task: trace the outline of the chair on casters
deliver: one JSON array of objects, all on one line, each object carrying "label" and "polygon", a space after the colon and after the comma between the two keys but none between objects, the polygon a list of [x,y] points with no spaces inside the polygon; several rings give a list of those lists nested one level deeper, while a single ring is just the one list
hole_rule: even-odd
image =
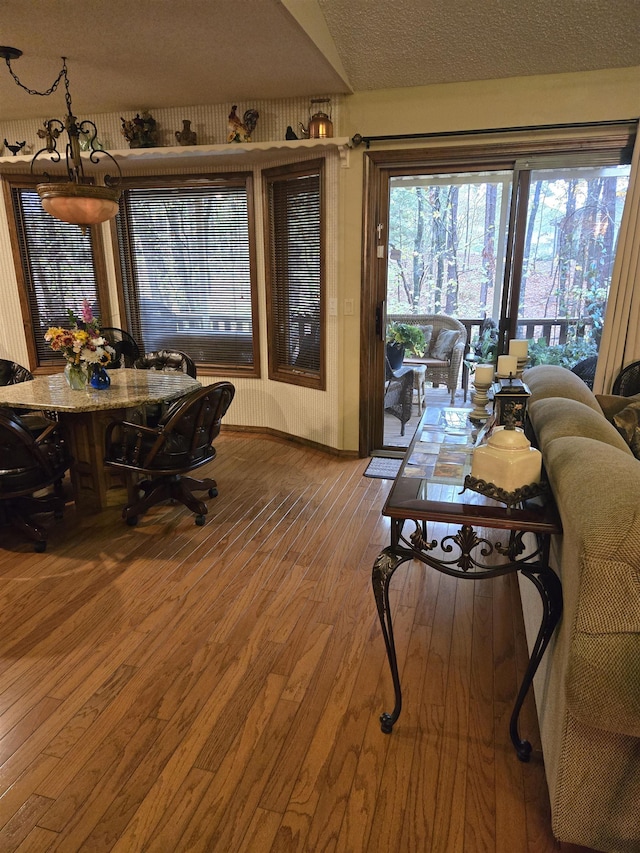
[{"label": "chair on casters", "polygon": [[[45,512],[53,512],[56,518],[62,517],[64,502],[61,491],[62,478],[70,466],[71,462],[58,422],[51,422],[36,437],[18,415],[3,407],[0,411],[0,518],[14,526],[35,541],[35,550],[42,553],[47,547],[47,531],[32,519],[33,515]],[[54,485],[54,495],[34,497],[34,493]]]},{"label": "chair on casters", "polygon": [[[195,379],[197,375],[196,363],[186,353],[176,350],[159,350],[145,353],[134,362],[133,367],[137,369],[156,370],[164,372],[182,372]],[[147,404],[144,408],[145,423],[149,426],[156,426],[167,408],[167,403]]]},{"label": "chair on casters", "polygon": [[[13,361],[4,359],[0,359],[0,386],[7,386],[33,380],[34,376],[29,369]],[[29,429],[37,434],[46,428],[51,421],[58,421],[57,413],[52,412],[13,410],[16,414]]]},{"label": "chair on casters", "polygon": [[139,369],[152,369],[167,372],[182,372],[194,378],[198,377],[195,363],[186,353],[176,350],[163,350],[165,349],[146,353],[141,356],[134,362],[133,367]]},{"label": "chair on casters", "polygon": [[140,356],[140,348],[132,335],[122,329],[114,327],[102,327],[100,331],[102,335],[108,343],[115,351],[115,356],[110,363],[106,365],[108,369],[112,369],[122,367],[132,368],[134,363]]},{"label": "chair on casters", "polygon": [[105,464],[148,476],[136,486],[144,495],[126,506],[122,514],[129,526],[134,526],[140,516],[152,506],[162,501],[173,500],[181,502],[196,514],[195,523],[202,526],[208,511],[207,504],[193,495],[193,491],[208,491],[209,497],[217,496],[217,484],[211,477],[200,480],[183,475],[211,461],[217,453],[212,443],[220,431],[221,421],[234,397],[235,388],[230,382],[222,381],[196,390],[175,401],[154,428],[124,421],[114,421],[107,427]]}]

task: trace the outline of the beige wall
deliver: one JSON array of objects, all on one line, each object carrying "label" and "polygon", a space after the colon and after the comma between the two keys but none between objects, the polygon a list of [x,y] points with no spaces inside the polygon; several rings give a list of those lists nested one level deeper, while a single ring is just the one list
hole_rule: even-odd
[{"label": "beige wall", "polygon": [[[626,119],[640,116],[640,67],[607,71],[455,84],[361,93],[334,101],[334,118],[336,136],[425,133],[497,127]],[[329,296],[338,299],[338,317],[328,317],[328,390],[322,393],[262,380],[237,380],[238,394],[228,418],[229,422],[250,426],[267,426],[341,450],[355,451],[358,447],[358,408],[360,352],[359,327],[361,268],[364,145],[349,152],[348,166],[332,166],[337,214],[331,221]],[[0,355],[26,363],[27,358],[12,261],[9,251],[5,208],[0,209]],[[152,112],[164,127],[180,129],[182,114],[198,117],[192,124],[199,133],[199,142],[218,142],[223,138],[226,107],[216,106]],[[254,140],[282,139],[287,124],[306,119],[306,103],[299,100],[259,105],[265,118]],[[118,146],[119,116],[95,117],[103,136],[112,146]],[[28,128],[33,138],[33,124],[17,123],[7,126],[7,138],[24,138]],[[354,302],[354,314],[345,314],[345,300]],[[417,147],[427,144],[415,141],[401,146]],[[385,148],[399,148],[399,144],[385,143]]]}]

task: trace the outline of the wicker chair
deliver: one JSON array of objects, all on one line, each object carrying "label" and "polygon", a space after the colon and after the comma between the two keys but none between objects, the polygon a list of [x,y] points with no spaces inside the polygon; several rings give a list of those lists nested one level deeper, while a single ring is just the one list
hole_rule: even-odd
[{"label": "wicker chair", "polygon": [[404,363],[408,366],[415,364],[426,365],[426,380],[431,382],[434,388],[445,383],[451,396],[451,406],[455,401],[455,394],[467,340],[467,333],[463,324],[456,319],[447,315],[441,315],[408,314],[398,315],[393,314],[387,317],[388,322],[395,322],[406,323],[422,327],[431,326],[433,329],[431,341],[435,343],[438,333],[443,329],[454,330],[459,333],[449,357],[445,359],[432,358],[428,353],[421,357],[413,355],[405,357]]},{"label": "wicker chair", "polygon": [[391,367],[389,361],[385,358],[386,374],[385,379],[384,410],[400,420],[401,426],[400,436],[404,436],[406,423],[410,420],[412,412],[414,381],[414,371],[410,366],[402,367],[395,371]]}]

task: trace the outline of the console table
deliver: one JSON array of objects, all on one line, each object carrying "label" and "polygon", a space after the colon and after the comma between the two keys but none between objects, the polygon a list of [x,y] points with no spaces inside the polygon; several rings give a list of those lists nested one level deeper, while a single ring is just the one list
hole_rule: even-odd
[{"label": "console table", "polygon": [[[441,424],[429,425],[425,411],[409,446],[382,511],[391,521],[391,544],[378,555],[372,570],[372,584],[395,692],[395,707],[391,713],[383,713],[380,719],[382,732],[390,733],[401,712],[402,695],[389,601],[389,586],[394,573],[401,564],[415,559],[433,569],[460,579],[485,579],[519,571],[534,584],[541,597],[543,614],[537,638],[515,702],[510,721],[510,736],[520,760],[529,761],[531,744],[520,738],[518,727],[519,712],[562,612],[562,593],[560,581],[549,564],[550,537],[563,529],[552,497],[508,507],[478,493],[464,489],[464,477],[470,473],[475,432],[467,417],[467,410],[443,409]],[[437,539],[428,536],[428,524],[451,524],[458,527],[457,533]],[[507,534],[504,541],[493,542],[481,535],[483,527],[504,530]]]}]

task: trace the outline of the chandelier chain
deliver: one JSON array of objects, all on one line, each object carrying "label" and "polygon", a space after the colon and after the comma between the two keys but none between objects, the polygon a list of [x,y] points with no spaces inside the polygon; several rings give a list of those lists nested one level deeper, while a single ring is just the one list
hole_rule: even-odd
[{"label": "chandelier chain", "polygon": [[25,90],[28,94],[42,96],[48,96],[55,92],[59,84],[63,77],[65,78],[67,90],[67,103],[69,103],[68,92],[68,82],[66,74],[67,70],[66,61],[66,57],[63,57],[63,65],[56,79],[48,90],[42,92],[29,88],[22,83],[11,67],[11,63],[9,58],[5,56],[5,61],[11,75],[18,86]]}]

